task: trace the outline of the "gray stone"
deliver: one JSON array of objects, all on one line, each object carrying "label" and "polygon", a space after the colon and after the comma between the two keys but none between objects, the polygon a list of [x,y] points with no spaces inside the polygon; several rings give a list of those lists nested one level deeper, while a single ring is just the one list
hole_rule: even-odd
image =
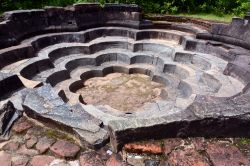
[{"label": "gray stone", "polygon": [[[43,31],[44,32],[51,30],[56,31],[74,31],[80,29],[96,26],[105,25],[120,25],[132,27],[139,27],[139,21],[141,18],[140,7],[133,5],[124,5],[118,6],[113,4],[105,5],[103,9],[99,4],[77,4],[70,7],[63,8],[59,7],[48,7],[43,10],[23,10],[6,12],[4,13],[5,21],[4,23],[0,24],[0,40],[1,48],[12,46],[16,44],[20,39],[26,35]],[[91,14],[87,13],[91,11]]]},{"label": "gray stone", "polygon": [[103,126],[103,122],[100,120],[92,116],[92,115],[85,111],[85,110],[82,106],[81,104],[76,104],[78,105],[75,105],[71,107],[73,112],[81,114],[81,117],[84,117],[82,118],[90,122],[91,123],[93,123],[99,126]]},{"label": "gray stone", "polygon": [[188,124],[187,121],[191,121],[196,119],[192,112],[188,111],[183,111],[174,114],[162,117],[156,118],[150,118],[144,119],[134,118],[126,120],[120,120],[112,121],[109,123],[110,135],[110,139],[113,151],[117,152],[120,151],[123,145],[130,142],[155,138],[155,139],[159,139],[169,137],[178,137],[182,136],[186,134],[185,126]]},{"label": "gray stone", "polygon": [[174,137],[178,136],[182,137],[195,136],[214,136],[218,137],[235,136],[242,136],[248,137],[250,134],[249,129],[246,128],[250,122],[249,120],[250,116],[249,107],[250,93],[246,92],[238,96],[233,97],[230,99],[226,98],[224,99],[213,97],[198,96],[193,103],[185,110],[176,114],[167,116],[161,118],[141,119],[131,119],[124,121],[111,121],[109,124],[111,141],[114,151],[119,151],[123,144],[136,140],[151,138],[157,138]]},{"label": "gray stone", "polygon": [[222,42],[235,45],[248,49],[250,48],[249,45],[250,40],[249,39],[247,36],[249,35],[249,17],[247,14],[246,17],[242,19],[243,18],[233,18],[231,24],[227,25],[228,24],[221,23],[213,24],[211,30],[211,36],[210,34],[204,35],[199,35],[199,38],[206,39],[209,35],[209,38],[213,40]]},{"label": "gray stone", "polygon": [[21,116],[22,115],[21,112],[20,112],[14,108],[14,106],[11,102],[7,102],[7,103],[3,105],[3,106],[0,110],[0,137],[3,139],[5,139],[9,137],[9,133],[11,128],[15,121],[17,121]]},{"label": "gray stone", "polygon": [[50,85],[45,85],[29,93],[26,97],[23,105],[25,109],[26,114],[31,117],[39,120],[46,123],[50,123],[55,125],[59,128],[63,128],[71,132],[76,132],[80,137],[82,141],[87,141],[90,146],[94,147],[107,141],[108,137],[108,133],[104,130],[94,123],[96,121],[89,121],[88,117],[83,113],[75,111],[72,112],[69,106],[63,102],[59,96],[55,93]]}]

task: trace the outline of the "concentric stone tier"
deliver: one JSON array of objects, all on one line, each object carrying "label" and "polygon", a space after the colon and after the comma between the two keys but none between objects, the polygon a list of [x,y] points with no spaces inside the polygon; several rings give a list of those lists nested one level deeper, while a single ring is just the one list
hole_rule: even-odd
[{"label": "concentric stone tier", "polygon": [[[124,143],[139,140],[170,137],[205,136],[249,136],[249,105],[249,84],[250,78],[249,57],[250,53],[248,49],[233,45],[209,40],[196,39],[197,33],[206,34],[210,32],[193,25],[181,23],[157,22],[146,21],[142,19],[139,6],[127,6],[107,5],[103,8],[95,4],[89,5],[76,5],[70,8],[49,8],[42,10],[20,11],[5,13],[5,21],[0,23],[0,44],[6,40],[6,45],[1,45],[0,56],[0,84],[1,104],[11,100],[16,109],[24,111],[30,117],[72,133],[79,137],[82,144],[86,144],[92,148],[98,148],[106,144],[110,138],[114,151],[118,151]],[[163,84],[166,92],[166,98],[152,102],[148,102],[134,112],[123,112],[106,105],[89,105],[85,103],[84,99],[77,91],[83,87],[85,81],[95,77],[104,77],[110,73],[143,74],[149,76],[152,81]],[[26,29],[18,28],[24,24],[20,19],[27,20],[27,25],[32,26]],[[10,29],[5,33],[7,27],[16,25],[16,30]],[[39,18],[40,20],[31,25],[32,21]],[[56,13],[63,17],[55,17]],[[93,19],[97,14],[98,18]]]}]

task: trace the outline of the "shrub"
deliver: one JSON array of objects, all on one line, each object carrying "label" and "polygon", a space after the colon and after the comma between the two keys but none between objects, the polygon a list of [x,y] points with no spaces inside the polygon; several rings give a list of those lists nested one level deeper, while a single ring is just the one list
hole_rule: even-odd
[{"label": "shrub", "polygon": [[0,11],[14,10],[18,9],[22,9],[41,8],[45,6],[63,6],[70,5],[75,3],[88,2],[100,2],[101,4],[108,3],[118,3],[133,4],[137,4],[143,7],[144,11],[148,13],[160,13],[164,14],[166,13],[170,14],[183,13],[188,13],[192,14],[201,12],[204,13],[214,13],[218,15],[228,14],[243,15],[245,12],[250,11],[250,0],[98,0],[41,0],[1,0],[0,4],[1,6]]}]

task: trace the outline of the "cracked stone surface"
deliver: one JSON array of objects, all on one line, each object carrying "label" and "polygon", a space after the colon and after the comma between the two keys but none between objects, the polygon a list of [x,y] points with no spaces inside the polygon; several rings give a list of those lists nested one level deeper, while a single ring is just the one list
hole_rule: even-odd
[{"label": "cracked stone surface", "polygon": [[35,118],[39,118],[41,120],[45,123],[51,121],[52,124],[68,129],[70,131],[80,135],[80,137],[86,141],[91,145],[98,146],[104,142],[108,139],[108,134],[105,130],[93,123],[89,123],[88,119],[83,119],[87,116],[82,116],[81,112],[71,111],[70,107],[64,103],[62,99],[58,97],[50,85],[46,85],[41,87],[36,90],[30,92],[26,97],[23,106],[26,108],[25,111],[28,115]]}]

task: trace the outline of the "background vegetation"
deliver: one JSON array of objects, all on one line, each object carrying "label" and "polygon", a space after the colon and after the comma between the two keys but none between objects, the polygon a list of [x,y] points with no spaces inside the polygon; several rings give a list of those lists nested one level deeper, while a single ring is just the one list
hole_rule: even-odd
[{"label": "background vegetation", "polygon": [[233,15],[242,16],[248,11],[250,12],[250,0],[98,0],[41,0],[0,0],[0,12],[11,10],[22,9],[41,8],[45,6],[65,6],[70,5],[76,3],[86,2],[90,2],[111,3],[124,3],[137,4],[144,8],[144,12],[149,13],[172,14],[183,14],[187,15],[187,14],[191,15],[200,14],[211,14],[219,16],[229,15]]}]

